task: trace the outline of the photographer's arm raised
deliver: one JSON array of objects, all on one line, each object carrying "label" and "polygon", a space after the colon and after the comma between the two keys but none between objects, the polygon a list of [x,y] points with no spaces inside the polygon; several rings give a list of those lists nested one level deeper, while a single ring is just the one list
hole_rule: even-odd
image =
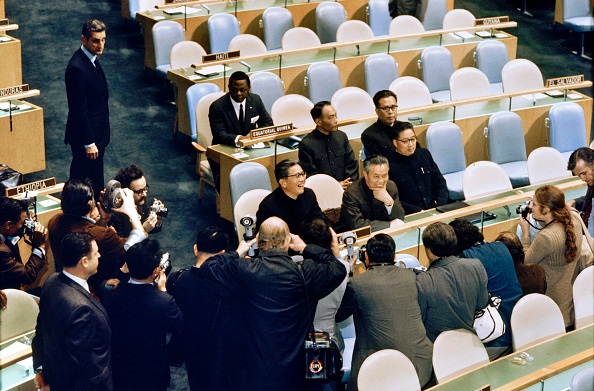
[{"label": "photographer's arm raised", "polygon": [[132,226],[132,230],[124,247],[127,249],[132,246],[132,245],[141,241],[148,237],[148,235],[145,231],[141,222],[140,216],[138,214],[134,201],[132,191],[124,187],[121,191],[123,203],[121,207],[113,210],[126,214],[129,218]]}]

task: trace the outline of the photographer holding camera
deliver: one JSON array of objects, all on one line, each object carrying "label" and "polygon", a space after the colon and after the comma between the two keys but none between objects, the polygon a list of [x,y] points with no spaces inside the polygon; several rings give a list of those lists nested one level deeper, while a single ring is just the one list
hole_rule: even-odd
[{"label": "photographer holding camera", "polygon": [[[115,175],[114,179],[119,182],[122,188],[126,188],[131,190],[133,194],[134,203],[141,219],[144,230],[148,233],[155,233],[161,230],[163,217],[167,217],[168,211],[160,200],[154,199],[154,202],[147,202],[149,186],[141,168],[135,164],[123,168]],[[129,219],[121,213],[113,213],[109,225],[113,226],[121,237],[127,237],[132,229]]]},{"label": "photographer holding camera", "polygon": [[[132,193],[129,189],[121,189],[121,206],[113,210],[126,214],[130,220],[133,229],[127,239],[119,237],[113,228],[101,225],[99,221],[101,217],[98,207],[94,200],[94,193],[90,182],[86,180],[73,179],[65,183],[62,193],[61,213],[51,218],[48,225],[50,245],[55,258],[56,271],[61,271],[62,267],[61,261],[62,257],[61,241],[69,232],[88,232],[93,234],[98,245],[101,256],[97,273],[89,278],[90,289],[95,292],[102,281],[114,278],[121,280],[128,280],[127,275],[119,274],[118,267],[121,273],[126,273],[127,269],[123,261],[126,250],[134,244],[148,237],[141,223],[133,200]],[[107,285],[117,285],[117,281],[109,280]]]},{"label": "photographer holding camera", "polygon": [[47,231],[43,226],[30,220],[33,223],[32,232],[28,232],[32,247],[31,255],[27,263],[23,264],[18,246],[18,241],[26,234],[26,227],[25,222],[28,218],[28,208],[26,203],[20,200],[1,197],[0,203],[0,289],[20,289],[22,285],[27,285],[33,283],[36,279],[40,271],[47,262],[45,254]]}]

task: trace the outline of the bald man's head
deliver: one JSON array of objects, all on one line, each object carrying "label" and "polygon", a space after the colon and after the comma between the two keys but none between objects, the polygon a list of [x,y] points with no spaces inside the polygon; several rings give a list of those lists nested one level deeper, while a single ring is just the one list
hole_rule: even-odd
[{"label": "bald man's head", "polygon": [[260,226],[258,234],[258,247],[260,251],[275,248],[286,250],[288,250],[291,238],[288,226],[283,220],[277,217],[270,217],[263,222]]}]

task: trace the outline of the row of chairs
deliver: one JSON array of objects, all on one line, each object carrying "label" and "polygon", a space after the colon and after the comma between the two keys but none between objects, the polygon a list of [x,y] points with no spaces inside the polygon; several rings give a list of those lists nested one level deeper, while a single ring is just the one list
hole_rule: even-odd
[{"label": "row of chairs", "polygon": [[[520,299],[512,311],[511,324],[514,351],[522,351],[541,342],[565,334],[565,328],[562,314],[556,303],[547,296],[534,293]],[[483,344],[475,334],[466,330],[458,329],[442,332],[435,340],[433,348],[433,366],[438,383],[446,382],[462,374],[473,370],[489,363],[489,356]],[[398,389],[404,391],[421,389],[414,366],[406,356],[397,350],[382,350],[369,356],[361,366],[358,377],[358,386],[361,391],[372,390],[377,391]],[[594,323],[594,266],[590,266],[579,274],[573,285],[574,304],[576,316],[576,330]]]}]

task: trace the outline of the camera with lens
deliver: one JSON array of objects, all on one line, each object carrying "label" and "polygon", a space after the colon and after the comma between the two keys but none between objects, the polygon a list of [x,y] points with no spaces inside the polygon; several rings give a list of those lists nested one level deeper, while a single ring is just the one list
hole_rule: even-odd
[{"label": "camera with lens", "polygon": [[533,211],[532,210],[529,205],[531,201],[528,200],[523,203],[516,208],[516,213],[520,215],[525,219],[527,218],[528,214],[529,214]]},{"label": "camera with lens", "polygon": [[344,244],[346,244],[345,245],[347,249],[347,255],[349,260],[352,260],[354,255],[354,245],[356,241],[357,237],[355,233],[351,231],[347,231],[347,232],[342,233],[340,237],[340,242]]},{"label": "camera with lens", "polygon": [[23,233],[30,238],[32,238],[35,228],[41,223],[34,221],[31,217],[27,217],[24,222],[23,227]]},{"label": "camera with lens", "polygon": [[123,204],[122,191],[120,182],[116,180],[110,180],[107,184],[103,195],[101,198],[101,203],[103,207],[107,212],[111,212],[113,208],[114,209],[120,208]]},{"label": "camera with lens", "polygon": [[159,266],[160,270],[164,270],[166,275],[168,276],[172,269],[172,264],[170,258],[170,254],[168,253],[164,253],[159,264]]},{"label": "camera with lens", "polygon": [[[240,224],[244,227],[245,231],[243,237],[246,242],[252,240],[256,237],[253,227],[257,221],[255,215],[250,214],[243,216],[240,220]],[[256,256],[256,251],[258,248],[257,243],[253,243],[248,252],[248,256],[252,257]]]},{"label": "camera with lens", "polygon": [[156,199],[155,199],[152,204],[150,208],[150,211],[155,213],[157,216],[167,218],[168,214],[168,208],[160,201]]}]

